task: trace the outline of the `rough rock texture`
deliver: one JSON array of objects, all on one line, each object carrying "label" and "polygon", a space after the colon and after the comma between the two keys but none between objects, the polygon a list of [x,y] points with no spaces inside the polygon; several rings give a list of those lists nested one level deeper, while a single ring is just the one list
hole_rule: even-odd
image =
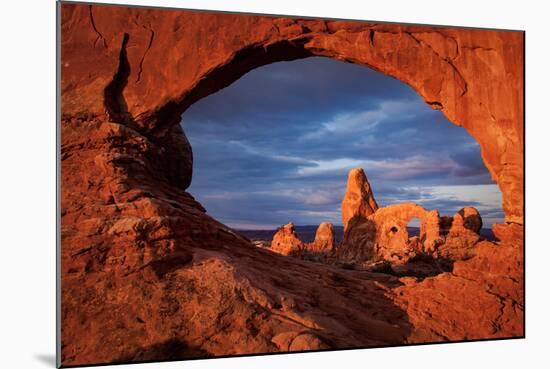
[{"label": "rough rock texture", "polygon": [[465,230],[473,232],[479,234],[482,227],[482,219],[477,209],[473,207],[465,207],[460,210],[455,214],[450,232],[451,234],[455,233],[463,233],[462,227]]},{"label": "rough rock texture", "polygon": [[444,258],[454,260],[466,260],[473,256],[474,247],[481,238],[479,234],[482,227],[482,219],[477,209],[470,207],[465,207],[455,214],[452,218],[446,217],[440,220],[441,233],[444,237],[444,243],[438,246],[434,253],[436,257]]},{"label": "rough rock texture", "polygon": [[296,255],[300,253],[304,248],[304,244],[298,237],[296,233],[294,224],[290,223],[279,228],[273,237],[271,244],[271,250],[280,254],[285,255]]},{"label": "rough rock texture", "polygon": [[406,83],[416,90],[432,108],[441,110],[451,122],[464,127],[480,144],[483,161],[502,191],[506,221],[523,223],[523,33],[517,32],[367,23],[361,22],[310,20],[273,17],[94,5],[63,4],[61,15],[61,78],[62,110],[64,114],[109,114],[110,120],[130,125],[154,141],[169,137],[162,147],[179,154],[178,172],[173,176],[184,187],[191,182],[191,168],[183,163],[191,162],[190,151],[173,144],[181,140],[167,131],[179,123],[181,113],[197,100],[226,86],[251,69],[271,62],[301,58],[314,55],[330,57],[371,67]]},{"label": "rough rock texture", "polygon": [[[344,239],[337,252],[339,259],[361,261],[372,259],[377,259],[400,263],[406,262],[420,252],[427,252],[431,253],[445,240],[440,236],[439,215],[437,210],[428,211],[415,203],[403,203],[380,208],[368,217],[356,216],[349,223],[348,229],[344,232]],[[407,226],[413,218],[418,218],[420,222],[420,239],[409,238]]]},{"label": "rough rock texture", "polygon": [[347,188],[346,193],[341,205],[342,219],[344,227],[344,231],[347,229],[349,221],[356,216],[366,218],[377,210],[378,206],[374,197],[371,187],[365,174],[362,168],[356,168],[351,170],[348,174]]},{"label": "rough rock texture", "polygon": [[[346,270],[277,255],[267,250],[255,247],[249,241],[208,216],[200,205],[187,193],[171,184],[154,164],[163,150],[136,131],[123,125],[90,118],[86,121],[75,119],[62,121],[62,251],[61,255],[62,295],[62,361],[66,366],[134,360],[175,359],[204,356],[345,347],[375,346],[405,342],[411,328],[403,311],[396,307],[389,296],[390,289],[401,284],[395,277]],[[354,319],[348,319],[358,311],[362,312]]]},{"label": "rough rock texture", "polygon": [[[420,254],[425,254],[433,257],[450,260],[466,260],[472,257],[474,252],[474,247],[481,239],[479,233],[482,227],[482,220],[478,211],[473,207],[465,207],[460,210],[452,217],[445,216],[441,217],[436,209],[429,211],[414,203],[402,203],[376,209],[366,216],[357,210],[354,217],[350,219],[349,224],[345,231],[343,241],[336,254],[339,259],[344,261],[367,262],[387,261],[393,264],[405,264]],[[355,178],[360,178],[360,183],[369,183],[363,171],[359,169],[354,169],[349,172],[348,190],[342,204],[348,203],[349,188],[355,188]],[[407,226],[415,218],[420,221],[420,235],[416,237],[409,237]],[[355,202],[363,204],[364,200]],[[369,198],[373,198],[371,193]]]},{"label": "rough rock texture", "polygon": [[376,254],[383,259],[391,261],[398,261],[404,259],[408,259],[408,254],[418,251],[418,242],[413,245],[409,243],[409,237],[407,226],[414,217],[420,220],[420,235],[421,251],[433,251],[437,246],[443,242],[440,236],[439,219],[439,214],[437,210],[429,211],[418,205],[413,203],[403,203],[380,208],[376,213],[371,216],[371,220],[376,224]]},{"label": "rough rock texture", "polygon": [[335,246],[335,235],[332,223],[328,222],[322,222],[319,226],[316,232],[314,241],[311,243],[306,245],[306,249],[317,252],[330,253],[334,250]]},{"label": "rough rock texture", "polygon": [[408,339],[417,342],[423,342],[508,337],[523,331],[524,301],[523,281],[522,227],[517,225],[500,225],[501,235],[515,233],[515,237],[503,237],[503,241],[497,244],[485,241],[478,243],[475,248],[473,257],[466,261],[455,262],[451,273],[444,273],[432,278],[428,278],[419,283],[409,279],[402,280],[406,285],[396,289],[396,301],[407,313],[411,322],[416,328]]},{"label": "rough rock texture", "polygon": [[354,262],[359,262],[374,259],[376,255],[375,253],[376,243],[376,224],[370,219],[366,219],[357,215],[356,217],[351,218],[345,231],[343,240],[336,251],[337,258],[343,261]]},{"label": "rough rock texture", "polygon": [[[451,339],[523,336],[523,226],[523,60],[523,37],[522,33],[353,22],[305,20],[287,18],[63,3],[61,7],[61,292],[62,364],[69,365],[327,348],[360,347]],[[179,124],[181,113],[199,99],[221,89],[251,69],[272,62],[313,56],[326,56],[371,67],[411,85],[433,108],[440,109],[454,123],[464,127],[479,142],[484,162],[502,191],[506,221],[518,223],[494,226],[497,243],[479,242],[471,259],[455,263],[454,270],[423,281],[333,267],[284,257],[257,247],[214,219],[185,191],[192,178],[192,150]]]}]

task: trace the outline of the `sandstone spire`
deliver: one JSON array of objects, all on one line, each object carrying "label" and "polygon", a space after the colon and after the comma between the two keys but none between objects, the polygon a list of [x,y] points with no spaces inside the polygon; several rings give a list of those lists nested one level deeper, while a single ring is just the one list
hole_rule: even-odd
[{"label": "sandstone spire", "polygon": [[366,176],[362,168],[355,168],[350,171],[348,175],[347,191],[342,202],[342,217],[344,228],[346,230],[348,222],[356,215],[366,217],[374,213],[378,208],[378,207],[371,188]]},{"label": "sandstone spire", "polygon": [[335,246],[335,236],[332,223],[328,222],[322,222],[319,226],[316,232],[315,238],[311,246],[311,248],[315,251],[325,252],[329,252],[333,250]]}]

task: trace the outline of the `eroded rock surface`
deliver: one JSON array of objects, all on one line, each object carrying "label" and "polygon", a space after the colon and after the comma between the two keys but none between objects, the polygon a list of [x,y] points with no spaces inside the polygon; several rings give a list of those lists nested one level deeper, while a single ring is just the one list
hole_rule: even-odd
[{"label": "eroded rock surface", "polygon": [[[344,240],[335,253],[340,260],[357,262],[361,263],[368,262],[386,261],[395,264],[405,264],[420,255],[425,255],[450,261],[470,259],[474,254],[474,247],[481,240],[480,233],[482,226],[482,220],[478,211],[473,207],[465,207],[460,210],[452,217],[446,216],[440,217],[437,210],[427,210],[415,203],[402,203],[379,208],[367,216],[357,215],[350,221],[344,235]],[[414,218],[420,223],[420,232],[419,236],[410,237],[408,226]],[[350,172],[347,188],[357,170],[355,169]]]},{"label": "eroded rock surface", "polygon": [[[512,32],[334,21],[63,3],[61,7],[61,216],[62,364],[75,365],[328,348],[363,347],[453,339],[517,336],[523,335],[523,156],[523,34]],[[185,189],[192,183],[192,150],[179,124],[181,113],[197,100],[223,88],[253,68],[272,62],[314,56],[325,56],[369,66],[409,84],[431,106],[442,111],[451,121],[465,128],[479,143],[485,164],[502,191],[506,221],[518,223],[494,226],[497,243],[477,242],[470,260],[456,262],[452,271],[422,280],[338,268],[286,257],[252,246],[250,242],[210,217]],[[359,216],[348,220],[348,238],[367,243],[373,224]]]},{"label": "eroded rock surface", "polygon": [[[415,203],[403,203],[380,208],[367,218],[357,217],[350,222],[341,246],[338,251],[339,256],[345,259],[360,261],[371,259],[384,260],[397,263],[404,263],[420,252],[432,252],[440,244],[444,242],[439,233],[439,215],[437,210],[428,211]],[[410,238],[406,225],[414,218],[420,219],[420,238]]]},{"label": "eroded rock surface", "polygon": [[350,220],[355,217],[366,218],[377,210],[378,206],[374,197],[371,187],[365,174],[363,168],[355,168],[350,171],[348,175],[347,190],[341,206],[342,220],[344,227],[344,232],[347,228]]},{"label": "eroded rock surface", "polygon": [[322,222],[319,226],[316,232],[314,241],[310,244],[306,245],[307,249],[312,251],[326,253],[330,253],[334,251],[335,247],[335,235],[332,223],[328,222]]},{"label": "eroded rock surface", "polygon": [[[413,203],[405,203],[388,206],[380,209],[370,217],[376,226],[376,254],[383,259],[396,262],[407,260],[417,252],[430,252],[436,248],[436,246],[444,241],[440,238],[439,219],[439,214],[437,210],[429,211],[418,205]],[[407,226],[415,217],[420,221],[420,240],[410,242]]]},{"label": "eroded rock surface", "polygon": [[[180,122],[181,113],[197,100],[226,86],[250,70],[268,63],[317,55],[330,57],[372,67],[409,85],[431,106],[442,111],[450,121],[465,128],[480,144],[483,161],[502,191],[506,221],[523,223],[523,33],[519,32],[440,27],[292,18],[79,4],[61,4],[61,76],[62,112],[67,115],[108,113],[109,119],[132,126],[153,140],[167,136],[167,131]],[[173,173],[183,186],[190,183],[191,167],[182,165],[178,173]],[[190,152],[183,152],[179,159],[183,163],[190,161]],[[172,139],[163,146],[168,150],[176,142]]]},{"label": "eroded rock surface", "polygon": [[[523,329],[524,302],[523,297],[523,263],[522,242],[518,242],[519,238],[504,238],[503,242],[495,243],[484,241],[476,244],[473,250],[473,256],[468,260],[455,262],[451,273],[443,273],[418,283],[409,280],[405,281],[405,286],[396,289],[396,303],[405,309],[413,325],[417,327],[409,338],[416,342],[425,342],[508,337],[517,336]],[[500,225],[504,232],[514,232],[521,233],[517,225]]]},{"label": "eroded rock surface", "polygon": [[271,244],[271,250],[280,254],[285,255],[296,255],[300,253],[304,248],[304,244],[298,237],[296,233],[294,223],[289,223],[279,228],[273,237]]},{"label": "eroded rock surface", "polygon": [[438,246],[434,253],[438,257],[454,260],[465,260],[473,256],[473,249],[477,242],[481,241],[480,232],[482,225],[482,219],[477,209],[470,207],[465,207],[458,212],[451,218],[444,219],[439,223],[443,225],[441,232],[444,236],[444,242]]}]

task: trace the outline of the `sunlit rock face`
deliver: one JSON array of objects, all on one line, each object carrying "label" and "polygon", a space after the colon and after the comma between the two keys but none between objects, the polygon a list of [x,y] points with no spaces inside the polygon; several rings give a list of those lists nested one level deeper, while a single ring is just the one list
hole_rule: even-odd
[{"label": "sunlit rock face", "polygon": [[326,222],[322,222],[319,226],[316,232],[314,242],[308,245],[308,249],[315,251],[329,253],[333,251],[336,245],[335,240],[335,235],[332,223]]},{"label": "sunlit rock face", "polygon": [[301,241],[296,232],[295,227],[293,223],[289,223],[278,228],[272,239],[270,249],[272,251],[282,255],[289,256],[303,257],[310,253],[327,255],[331,254],[335,249],[336,244],[334,231],[332,223],[324,222],[317,228],[313,242],[308,243]]},{"label": "sunlit rock face", "polygon": [[345,231],[349,221],[354,217],[365,218],[374,213],[379,207],[374,197],[371,187],[365,174],[363,168],[355,168],[348,173],[347,190],[341,206],[343,227]]},{"label": "sunlit rock face", "polygon": [[272,240],[271,245],[271,250],[280,254],[285,255],[296,255],[301,252],[304,248],[304,243],[300,240],[296,234],[294,224],[290,223],[279,228],[275,234]]},{"label": "sunlit rock face", "polygon": [[481,238],[480,233],[482,226],[482,220],[478,211],[473,207],[465,207],[459,211],[451,218],[445,219],[440,223],[445,223],[445,229],[442,229],[445,239],[444,243],[438,247],[434,254],[439,257],[454,260],[465,260],[472,256],[474,247]]},{"label": "sunlit rock face", "polygon": [[[523,336],[523,33],[319,20],[62,3],[61,8],[61,296],[62,365],[74,365],[317,349],[377,346],[419,342]],[[252,246],[250,242],[205,213],[205,209],[185,191],[192,179],[192,150],[179,125],[181,113],[197,100],[226,86],[251,69],[271,62],[303,58],[316,54],[372,67],[413,87],[434,109],[441,109],[450,121],[465,128],[480,144],[484,162],[502,191],[507,224],[493,226],[497,242],[476,242],[468,260],[455,261],[452,272],[423,279],[344,269],[284,256]],[[376,241],[376,223],[357,216],[347,220],[348,242],[369,244]],[[357,247],[369,257],[377,252],[374,247]]]},{"label": "sunlit rock face", "polygon": [[[179,124],[181,113],[197,100],[226,86],[253,68],[276,61],[299,59],[314,55],[331,57],[371,67],[406,83],[416,90],[432,108],[441,110],[450,121],[465,128],[480,145],[484,162],[503,193],[503,206],[507,222],[523,223],[523,34],[519,32],[379,24],[360,22],[309,20],[274,17],[167,10],[63,4],[61,13],[62,51],[61,92],[62,113],[68,115],[85,114],[104,115],[106,111],[111,119],[131,126],[156,141],[174,136],[167,127]],[[173,169],[174,178],[185,188],[189,185],[192,172],[188,165]],[[190,153],[173,148],[183,162],[190,159]],[[181,146],[182,141],[171,139],[164,142],[162,147]]]},{"label": "sunlit rock face", "polygon": [[[404,263],[421,252],[432,253],[445,241],[441,235],[439,214],[437,210],[429,211],[414,203],[403,203],[380,208],[379,209],[366,176],[362,168],[351,169],[348,176],[347,191],[342,204],[342,215],[345,220],[345,214],[353,214],[345,230],[344,239],[337,251],[338,256],[344,260],[362,261],[367,260],[383,260],[396,263]],[[407,226],[414,217],[420,220],[420,237],[410,239]]]}]

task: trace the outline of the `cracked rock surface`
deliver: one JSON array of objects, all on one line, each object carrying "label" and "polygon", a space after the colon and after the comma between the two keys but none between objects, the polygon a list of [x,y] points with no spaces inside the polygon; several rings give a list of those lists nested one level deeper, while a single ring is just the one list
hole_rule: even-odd
[{"label": "cracked rock surface", "polygon": [[[348,347],[361,347],[447,340],[519,336],[523,335],[523,34],[512,32],[301,19],[63,3],[61,7],[61,215],[62,363],[69,365]],[[440,109],[453,123],[465,127],[481,146],[483,159],[502,192],[507,224],[494,226],[498,242],[478,242],[469,252],[470,259],[456,262],[452,271],[423,279],[345,269],[281,256],[253,246],[249,241],[209,216],[185,189],[191,184],[193,155],[180,123],[181,113],[197,100],[226,86],[253,68],[269,63],[315,55],[330,57],[367,66],[394,77],[413,87],[433,108]]]}]

